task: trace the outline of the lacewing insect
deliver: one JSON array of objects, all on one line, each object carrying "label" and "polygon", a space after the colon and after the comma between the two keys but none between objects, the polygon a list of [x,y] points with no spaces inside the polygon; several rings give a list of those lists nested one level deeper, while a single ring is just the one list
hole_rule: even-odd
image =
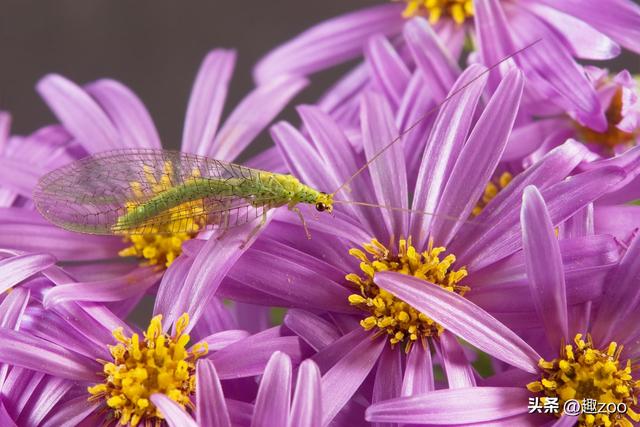
[{"label": "lacewing insect", "polygon": [[[535,44],[537,40],[493,65],[451,94],[401,133],[378,152],[333,193],[325,193],[304,184],[291,175],[277,174],[187,153],[158,149],[127,149],[105,152],[82,159],[48,173],[41,178],[34,192],[34,198],[37,208],[46,219],[63,228],[81,233],[116,235],[190,233],[199,231],[207,227],[225,230],[262,218],[247,241],[265,224],[268,210],[284,206],[298,214],[309,238],[309,233],[298,204],[314,204],[316,211],[332,213],[335,195],[403,136],[453,97],[500,64]],[[348,201],[335,201],[389,209],[413,210]],[[427,215],[435,215],[428,212],[418,212]]]}]

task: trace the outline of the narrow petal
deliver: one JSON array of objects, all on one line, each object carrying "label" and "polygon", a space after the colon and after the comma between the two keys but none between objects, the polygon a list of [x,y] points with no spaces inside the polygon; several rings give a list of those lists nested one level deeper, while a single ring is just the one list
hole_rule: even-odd
[{"label": "narrow petal", "polygon": [[[422,159],[416,182],[416,186],[412,208],[420,211],[435,212],[436,208],[467,136],[472,123],[477,105],[487,80],[486,76],[479,77],[477,81],[464,90],[460,89],[479,76],[484,69],[477,65],[473,65],[463,72],[450,91],[449,96],[456,91],[460,91],[451,101],[444,104],[440,109],[428,140]],[[413,215],[411,225],[411,236],[417,239],[417,247],[423,247],[429,233],[433,217],[426,215]]]},{"label": "narrow petal", "polygon": [[166,329],[175,322],[182,314],[188,310],[187,304],[189,295],[185,290],[185,280],[192,266],[194,259],[193,257],[179,256],[165,272],[162,278],[156,296],[153,312],[154,316],[159,314],[163,315],[163,325]]},{"label": "narrow petal", "polygon": [[250,336],[249,332],[242,330],[223,330],[225,331],[218,332],[205,337],[199,340],[198,343],[202,342],[206,342],[208,346],[209,351],[217,351],[222,349],[232,344],[237,342]]},{"label": "narrow petal", "polygon": [[482,194],[498,163],[508,140],[519,106],[524,84],[522,73],[517,70],[511,70],[503,80],[475,125],[453,168],[450,178],[445,188],[437,210],[438,214],[443,215],[434,218],[431,233],[434,240],[439,245],[447,245],[456,232],[461,226],[463,222],[446,219],[444,215],[455,218],[467,218]]},{"label": "narrow petal", "polygon": [[213,141],[217,131],[233,71],[236,58],[235,52],[230,50],[216,49],[207,54],[200,67],[191,92],[185,120],[181,151],[205,155],[211,151]]},{"label": "narrow petal", "polygon": [[560,10],[571,16],[578,18],[588,23],[625,47],[637,53],[640,52],[640,8],[630,0],[609,0],[607,3],[607,13],[602,13],[602,2],[595,0],[570,0],[559,2],[552,0],[541,0],[541,2],[549,6]]},{"label": "narrow petal", "polygon": [[209,360],[203,359],[198,362],[196,372],[196,399],[197,425],[201,427],[230,427],[231,423],[223,392],[222,387],[213,363]]},{"label": "narrow petal", "polygon": [[157,393],[152,395],[150,399],[162,414],[169,427],[198,427],[198,424],[174,401],[164,394]]},{"label": "narrow petal", "polygon": [[440,337],[440,349],[448,386],[450,389],[461,388],[474,387],[476,383],[474,375],[474,371],[465,354],[464,350],[458,342],[455,336],[450,331],[445,331]]},{"label": "narrow petal", "polygon": [[2,401],[0,401],[0,425],[8,427],[17,427],[17,425],[11,417]]},{"label": "narrow petal", "polygon": [[269,359],[275,351],[280,351],[290,356],[294,364],[298,364],[304,357],[308,351],[300,338],[292,336],[279,336],[280,326],[254,335],[230,345],[208,357],[214,362],[220,379],[240,378],[262,374]]},{"label": "narrow petal", "polygon": [[291,390],[291,385],[292,367],[290,358],[285,354],[281,352],[275,352],[271,357],[265,369],[260,385],[256,399],[251,427],[287,426],[289,421],[289,413]]},{"label": "narrow petal", "polygon": [[[413,346],[407,358],[404,377],[401,392],[401,396],[410,396],[424,393],[435,390],[431,353],[429,348],[423,348],[423,345],[419,344]],[[426,344],[428,347],[428,340]]]},{"label": "narrow petal", "polygon": [[294,309],[289,309],[284,319],[284,324],[290,329],[303,339],[312,347],[317,351],[331,344],[340,337],[339,331],[337,331],[335,327],[325,320],[318,316],[302,310]]},{"label": "narrow petal", "polygon": [[59,405],[54,409],[53,413],[42,425],[42,427],[58,427],[66,425],[70,426],[81,425],[81,422],[92,413],[99,410],[103,403],[99,401],[89,402],[86,396],[83,395],[69,400]]},{"label": "narrow petal", "polygon": [[386,4],[363,9],[331,19],[312,27],[276,49],[260,60],[254,70],[254,79],[258,84],[270,81],[275,77],[285,74],[292,75],[307,75],[355,57],[361,54],[363,47],[371,35],[378,34],[396,34],[400,29],[404,21],[401,15],[402,6],[395,4]]},{"label": "narrow petal", "polygon": [[522,235],[526,269],[534,305],[538,314],[538,319],[542,320],[550,346],[555,348],[562,343],[569,342],[568,328],[567,299],[564,274],[559,244],[544,200],[536,187],[530,186],[525,189],[523,196],[523,203],[521,213]]},{"label": "narrow petal", "polygon": [[[42,421],[52,410],[58,406],[60,401],[69,391],[74,385],[74,383],[64,379],[46,376],[42,380],[33,396],[29,401],[26,410],[23,410],[18,420],[19,425],[34,426],[39,426]],[[0,425],[5,425],[0,422]]]},{"label": "narrow petal", "polygon": [[[402,385],[402,353],[396,348],[392,348],[389,346],[385,346],[378,362],[375,376],[371,402],[375,403],[395,398],[400,396]],[[377,423],[373,427],[396,427],[391,425]]]},{"label": "narrow petal", "polygon": [[63,378],[81,381],[96,381],[96,372],[100,372],[100,367],[95,361],[78,355],[60,346],[35,337],[30,336],[8,329],[0,328],[0,338],[4,344],[0,348],[0,361],[13,365]]},{"label": "narrow petal", "polygon": [[359,325],[335,341],[330,345],[317,352],[311,359],[316,363],[323,374],[330,370],[333,366],[341,360],[355,347],[361,344],[362,342],[370,339],[370,334],[363,330]]},{"label": "narrow petal", "polygon": [[322,417],[321,380],[320,372],[316,364],[312,360],[308,359],[301,364],[298,371],[298,376],[291,409],[291,414],[288,427],[321,427]]},{"label": "narrow petal", "polygon": [[45,77],[37,83],[37,90],[62,123],[89,152],[93,153],[122,147],[119,134],[108,117],[99,105],[79,86],[67,79],[59,75],[52,74]]},{"label": "narrow petal", "polygon": [[28,278],[48,268],[56,262],[55,258],[46,254],[27,254],[6,258],[0,261],[0,293],[2,293]]},{"label": "narrow petal", "polygon": [[435,98],[440,100],[444,98],[448,90],[453,84],[460,73],[459,68],[456,63],[426,20],[422,18],[414,18],[404,26],[403,33],[408,46],[416,62],[418,69],[422,71],[422,75],[430,89],[435,92]]},{"label": "narrow petal", "polygon": [[546,138],[554,131],[565,128],[569,135],[573,134],[573,129],[571,129],[566,121],[562,119],[543,119],[524,125],[515,127],[510,135],[509,142],[503,154],[501,161],[508,161],[522,159],[536,150],[544,143]]},{"label": "narrow petal", "polygon": [[[368,161],[373,162],[368,166],[373,181],[378,203],[385,206],[406,208],[408,203],[408,195],[406,169],[401,144],[394,144],[389,149],[385,148],[399,135],[390,108],[382,96],[372,92],[366,92],[363,97],[361,109],[361,118],[364,150]],[[407,229],[407,216],[406,212],[381,209],[389,235],[395,234],[398,238],[402,232]],[[381,156],[381,150],[385,150]]]},{"label": "narrow petal", "polygon": [[206,151],[201,153],[220,160],[233,161],[254,139],[308,83],[307,79],[290,77],[283,77],[274,80],[264,85],[259,86],[246,96],[231,113],[217,134],[214,142]]},{"label": "narrow petal", "polygon": [[0,157],[0,177],[3,188],[13,191],[27,198],[31,198],[35,187],[41,174],[39,171],[40,167],[20,159],[16,159],[5,157]]},{"label": "narrow petal", "polygon": [[19,329],[23,314],[29,300],[30,292],[28,289],[18,288],[8,294],[0,305],[0,327],[4,328],[17,330]]},{"label": "narrow petal", "polygon": [[70,301],[107,302],[122,301],[143,294],[151,287],[156,284],[162,275],[162,272],[153,272],[153,268],[139,269],[128,275],[100,281],[80,283],[72,283],[60,285],[53,288],[46,293],[43,302],[44,308],[50,308],[51,306]]},{"label": "narrow petal", "polygon": [[96,100],[107,114],[120,135],[122,147],[161,148],[161,142],[151,116],[140,99],[128,88],[118,81],[107,79],[102,79],[85,86],[85,90]]},{"label": "narrow petal", "polygon": [[531,394],[526,388],[506,387],[472,387],[468,388],[439,390],[411,397],[404,397],[372,405],[367,410],[365,418],[369,421],[410,423],[436,425],[450,425],[453,419],[456,424],[465,424],[484,423],[520,414],[526,413],[527,409],[526,403]]},{"label": "narrow petal", "polygon": [[480,349],[509,364],[533,373],[538,371],[538,363],[540,356],[518,336],[476,305],[455,293],[444,290],[438,286],[417,278],[390,272],[382,272],[375,275],[376,284],[387,290],[439,323],[446,329]]},{"label": "narrow petal", "polygon": [[328,425],[331,421],[350,399],[363,382],[377,361],[386,343],[386,339],[373,339],[367,337],[352,349],[343,357],[328,371],[323,375],[321,383],[323,402],[323,420],[322,425]]},{"label": "narrow petal", "polygon": [[376,86],[385,94],[389,103],[396,109],[399,105],[410,78],[410,73],[405,64],[392,45],[384,36],[376,35],[371,38],[366,46],[365,53],[365,57],[371,70],[371,77]]}]

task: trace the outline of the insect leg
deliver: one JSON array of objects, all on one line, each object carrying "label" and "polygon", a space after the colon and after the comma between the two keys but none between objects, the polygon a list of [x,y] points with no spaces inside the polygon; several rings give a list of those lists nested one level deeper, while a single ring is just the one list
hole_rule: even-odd
[{"label": "insect leg", "polygon": [[244,240],[240,246],[240,249],[244,249],[244,248],[248,242],[252,240],[252,239],[258,232],[266,223],[267,217],[267,211],[265,208],[262,213],[262,217],[260,223],[254,228],[246,239]]},{"label": "insect leg", "polygon": [[222,222],[221,220],[220,228],[223,232],[216,238],[219,240],[223,238],[226,234],[229,228],[229,219],[231,210],[230,207],[230,203],[226,201],[225,208],[222,213],[223,217]]},{"label": "insect leg", "polygon": [[311,239],[311,235],[306,223],[306,222],[302,213],[298,207],[294,206],[295,207],[290,207],[289,209],[294,212],[298,215],[302,223],[306,236],[309,240]]}]

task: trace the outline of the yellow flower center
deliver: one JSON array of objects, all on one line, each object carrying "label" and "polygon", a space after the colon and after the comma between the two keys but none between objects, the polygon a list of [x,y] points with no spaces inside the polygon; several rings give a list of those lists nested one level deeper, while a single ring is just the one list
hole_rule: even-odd
[{"label": "yellow flower center", "polygon": [[419,253],[409,240],[400,239],[397,255],[374,238],[370,243],[361,245],[365,252],[357,248],[353,248],[348,252],[360,261],[360,268],[364,275],[349,274],[345,277],[359,291],[349,296],[349,303],[371,314],[359,323],[366,331],[378,327],[378,334],[387,334],[392,346],[399,343],[404,343],[406,352],[410,351],[412,346],[418,339],[425,340],[431,336],[438,336],[444,331],[443,327],[405,302],[377,286],[373,280],[375,273],[381,271],[391,271],[413,276],[433,283],[449,291],[464,295],[470,288],[457,284],[468,274],[464,267],[458,270],[450,269],[456,259],[452,253],[440,260],[440,256],[447,250],[443,247],[433,247],[433,243],[430,239],[428,250]]},{"label": "yellow flower center", "polygon": [[462,24],[465,20],[473,17],[474,13],[473,4],[473,0],[403,0],[407,5],[402,14],[406,18],[417,16],[426,16],[432,24],[436,23],[443,17],[448,17],[452,19],[458,24]]},{"label": "yellow flower center", "polygon": [[[143,265],[156,265],[168,268],[182,252],[182,243],[195,237],[204,226],[206,218],[202,205],[197,201],[184,203],[168,210],[169,220],[160,225],[152,220],[140,226],[140,231],[144,229],[145,234],[137,233],[135,229],[124,235],[124,241],[132,244],[120,251],[119,255],[123,257],[135,257],[143,259]],[[174,174],[173,163],[166,161],[163,173],[158,180],[149,167],[144,168],[146,182],[144,186],[141,182],[131,182],[130,186],[133,193],[140,200],[146,199],[144,189],[151,189],[151,194],[156,195],[172,187],[172,178]],[[135,201],[126,205],[128,212],[134,211],[138,205]],[[200,177],[200,171],[195,168],[190,177]],[[172,230],[189,230],[189,232],[172,232]]]},{"label": "yellow flower center", "polygon": [[[640,392],[640,381],[633,380],[631,361],[621,364],[619,359],[623,348],[612,341],[607,348],[602,350],[594,348],[591,337],[587,334],[587,341],[583,340],[581,334],[576,334],[573,344],[566,345],[558,358],[551,361],[540,360],[539,365],[542,370],[541,380],[527,384],[527,388],[534,393],[543,393],[545,397],[558,398],[559,408],[563,408],[564,402],[571,399],[578,400],[583,406],[583,412],[579,417],[579,426],[633,426],[629,419],[636,422],[640,421],[640,417],[632,408],[637,406]],[[626,404],[626,413],[599,409],[597,405],[591,414],[584,410],[587,400],[615,407],[619,404]],[[562,414],[558,412],[558,417]]]},{"label": "yellow flower center", "polygon": [[621,131],[617,126],[623,118],[622,114],[623,100],[623,94],[620,88],[612,98],[606,112],[606,116],[608,124],[607,129],[603,132],[597,132],[587,127],[577,124],[578,131],[584,141],[590,143],[599,144],[611,151],[618,145],[633,144],[637,135],[636,133]]},{"label": "yellow flower center", "polygon": [[150,400],[150,396],[155,393],[163,393],[184,408],[193,406],[189,397],[195,392],[195,360],[207,353],[208,349],[206,342],[197,344],[190,350],[185,349],[191,337],[183,333],[189,322],[189,316],[185,313],[179,319],[176,325],[176,335],[170,336],[162,331],[161,315],[153,317],[142,341],[137,333],[127,338],[120,327],[112,333],[119,343],[109,347],[114,362],[99,361],[103,364],[104,382],[87,388],[91,395],[89,400],[104,399],[107,406],[113,410],[115,417],[123,425],[129,424],[136,427],[141,421],[149,424],[158,423],[163,417]]},{"label": "yellow flower center", "polygon": [[474,217],[480,214],[490,201],[494,199],[500,191],[504,189],[512,180],[513,178],[512,174],[508,172],[504,172],[498,179],[494,179],[488,182],[483,195],[474,208],[472,212],[472,216]]}]

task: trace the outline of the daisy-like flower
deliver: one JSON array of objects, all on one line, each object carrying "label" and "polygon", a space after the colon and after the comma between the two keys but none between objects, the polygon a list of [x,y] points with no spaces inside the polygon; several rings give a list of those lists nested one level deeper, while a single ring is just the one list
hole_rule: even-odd
[{"label": "daisy-like flower", "polygon": [[[51,151],[68,161],[102,151],[120,148],[161,148],[160,140],[150,115],[135,94],[119,82],[107,79],[99,80],[81,87],[59,75],[48,75],[38,83],[38,90],[65,128],[46,128],[41,131],[47,138],[42,138],[38,133],[29,138],[29,147],[44,144],[35,155],[24,147],[12,154],[8,146],[4,151],[7,158],[2,158],[3,166],[0,177],[4,187],[30,199],[37,175],[65,163],[50,156]],[[196,78],[187,110],[181,150],[228,161],[234,160],[298,92],[307,85],[303,78],[275,79],[254,89],[230,114],[225,122],[219,126],[226,96],[235,61],[235,52],[227,50],[214,50],[205,58]],[[155,265],[166,268],[180,255],[182,243],[196,234],[178,233],[179,234],[130,236],[126,238],[128,246],[123,249],[115,250],[112,256],[139,257],[144,265]],[[25,171],[29,171],[28,179],[20,180]],[[71,142],[68,147],[62,147],[61,140]]]},{"label": "daisy-like flower", "polygon": [[174,401],[162,394],[153,395],[151,399],[165,418],[170,427],[228,427],[239,424],[261,427],[275,426],[292,427],[319,427],[321,423],[321,415],[322,405],[320,383],[320,372],[314,362],[308,359],[301,364],[298,370],[295,388],[292,388],[292,363],[288,355],[276,351],[270,358],[260,382],[254,405],[248,406],[245,413],[241,414],[243,419],[233,420],[234,413],[230,413],[214,364],[205,360],[198,362],[196,372],[198,388],[195,412],[195,420],[190,416]]},{"label": "daisy-like flower", "polygon": [[[530,184],[540,185],[553,207],[553,221],[556,226],[622,180],[626,174],[618,167],[601,167],[564,180],[584,158],[588,150],[571,140],[519,175],[485,207],[472,222],[465,224],[493,173],[508,138],[517,110],[524,83],[520,72],[514,69],[503,81],[476,122],[473,117],[483,84],[473,85],[457,99],[442,106],[423,151],[412,156],[422,156],[412,206],[413,210],[435,212],[434,216],[406,213],[409,203],[405,156],[400,144],[391,147],[340,195],[347,201],[369,202],[401,209],[372,208],[336,201],[335,217],[308,222],[313,238],[307,242],[299,222],[287,213],[278,214],[267,229],[230,270],[219,291],[221,295],[256,304],[296,307],[315,313],[294,312],[285,319],[285,325],[306,340],[319,353],[313,357],[323,373],[322,384],[324,404],[323,423],[329,423],[345,406],[343,417],[358,411],[358,403],[347,404],[377,363],[376,374],[364,390],[365,398],[377,401],[434,388],[429,348],[435,348],[443,361],[450,386],[475,384],[469,363],[459,364],[462,349],[448,330],[412,304],[383,290],[372,280],[378,271],[395,271],[426,284],[429,280],[445,292],[477,302],[515,327],[524,325],[533,309],[528,296],[517,215],[523,189]],[[337,189],[363,161],[335,123],[317,108],[307,107],[299,109],[313,144],[287,123],[277,125],[271,130],[291,172],[318,189]],[[576,305],[602,293],[602,277],[617,263],[617,247],[612,237],[592,236],[562,242],[568,275],[578,279],[569,300]],[[365,159],[369,159],[397,135],[393,115],[383,96],[367,91],[362,101],[362,142]],[[454,90],[479,72],[477,65],[464,72]],[[594,274],[585,279],[585,267]]]},{"label": "daisy-like flower", "polygon": [[[0,350],[0,384],[5,383],[2,402],[10,418],[21,425],[76,425],[83,422],[89,425],[163,425],[164,416],[154,404],[152,396],[162,394],[190,413],[195,409],[191,400],[199,394],[196,376],[196,361],[207,358],[215,365],[220,379],[229,380],[261,374],[273,352],[277,350],[287,352],[296,365],[310,353],[298,337],[286,336],[280,326],[249,337],[247,332],[230,328],[234,321],[222,317],[223,310],[211,310],[203,315],[193,333],[194,339],[186,332],[190,319],[186,313],[179,316],[171,333],[165,331],[163,315],[155,314],[145,331],[137,331],[101,305],[72,302],[62,302],[45,311],[41,304],[54,284],[68,280],[68,276],[60,269],[41,260],[39,270],[31,269],[32,274],[1,302],[6,317],[0,328],[0,338],[3,344]],[[246,410],[247,405],[234,400],[252,398],[256,390],[252,383],[230,381],[228,392],[232,401],[228,405],[232,418]],[[17,383],[13,389],[8,381],[33,381],[28,393]],[[20,266],[15,263],[0,265],[0,271],[6,274]],[[23,407],[28,402],[40,402],[42,408]],[[238,357],[239,348],[250,353],[251,357]]]},{"label": "daisy-like flower", "polygon": [[[531,338],[529,345],[485,311],[466,300],[450,293],[444,293],[435,285],[424,286],[414,279],[401,277],[392,273],[379,273],[375,279],[377,284],[398,297],[409,300],[443,322],[460,337],[472,344],[522,370],[508,370],[484,380],[482,387],[469,387],[457,390],[435,391],[375,404],[367,410],[367,419],[378,422],[420,423],[446,425],[489,423],[500,425],[535,425],[552,419],[553,415],[540,413],[532,404],[540,400],[557,406],[556,417],[563,416],[558,425],[603,426],[631,426],[640,421],[638,402],[640,383],[634,363],[638,356],[637,332],[638,308],[637,284],[639,239],[635,239],[609,278],[615,286],[607,286],[601,299],[576,306],[568,305],[568,281],[565,276],[560,246],[551,219],[551,212],[537,188],[529,187],[525,190],[521,214],[523,246],[529,285],[538,320],[545,333],[544,339]],[[592,234],[592,219],[588,213],[575,222],[575,233]],[[562,414],[566,401],[576,401],[585,410]],[[473,395],[480,407],[459,405],[462,400]],[[610,408],[605,411],[589,410],[596,402]],[[599,304],[598,310],[592,310],[592,304]],[[456,413],[455,422],[451,421],[451,413]]]},{"label": "daisy-like flower", "polygon": [[[482,62],[487,65],[497,62],[518,48],[538,39],[542,39],[538,49],[530,49],[514,60],[526,73],[529,80],[534,81],[544,98],[574,113],[582,124],[596,123],[598,132],[606,130],[606,122],[597,97],[584,74],[573,58],[602,60],[614,57],[620,52],[619,44],[640,53],[640,7],[627,0],[591,1],[586,2],[542,0],[531,1],[497,0],[440,0],[436,1],[406,0],[404,11],[402,4],[382,5],[347,14],[324,22],[309,29],[272,51],[259,62],[254,71],[255,81],[264,82],[275,76],[284,74],[306,75],[361,55],[370,37],[379,34],[391,36],[400,33],[403,19],[419,16],[427,17],[455,58],[459,57],[468,34],[477,44]],[[367,79],[366,74],[361,74],[360,82]]]}]

